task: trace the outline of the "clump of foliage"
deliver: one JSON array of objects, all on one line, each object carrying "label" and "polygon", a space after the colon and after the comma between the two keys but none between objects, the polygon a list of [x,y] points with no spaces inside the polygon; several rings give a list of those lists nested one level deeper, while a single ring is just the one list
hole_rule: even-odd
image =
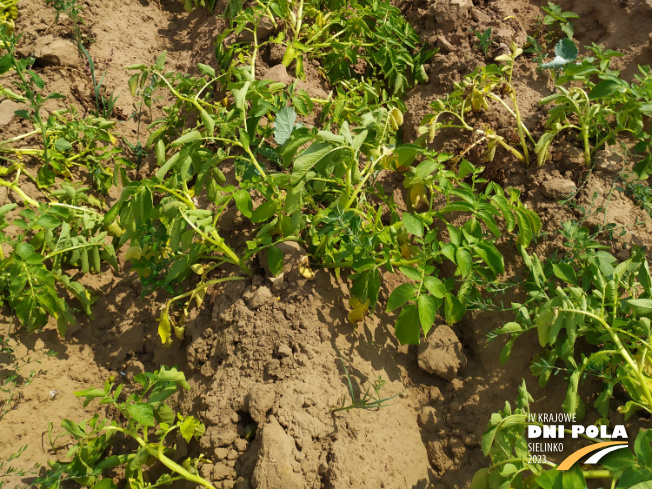
[{"label": "clump of foliage", "polygon": [[0,0],[0,29],[6,27],[10,33],[14,28],[14,20],[18,15],[18,11],[17,6],[18,0]]},{"label": "clump of foliage", "polygon": [[[565,471],[556,470],[558,465],[539,456],[532,456],[528,448],[526,433],[528,425],[542,425],[531,420],[530,404],[534,401],[524,382],[518,389],[518,396],[514,408],[506,401],[504,409],[493,414],[481,442],[483,454],[491,459],[491,466],[477,470],[470,487],[474,489],[496,489],[505,487],[550,489],[560,487],[587,487],[587,480],[597,479],[611,482],[611,488],[622,489],[633,487],[638,483],[650,481],[652,477],[652,430],[640,430],[633,444],[634,454],[628,449],[619,450],[603,457],[600,462],[602,469],[584,470],[577,464]],[[595,442],[603,441],[583,436],[589,440]]]},{"label": "clump of foliage", "polygon": [[[271,269],[282,269],[283,257],[273,245],[283,241],[298,241],[308,247],[315,266],[348,271],[355,301],[351,322],[357,322],[377,306],[382,268],[399,271],[417,283],[392,294],[391,309],[401,309],[395,328],[401,343],[417,343],[431,329],[439,309],[450,324],[462,319],[468,298],[477,296],[482,283],[493,280],[503,272],[503,257],[485,237],[487,232],[497,239],[501,234],[499,217],[520,242],[526,246],[541,227],[537,215],[520,204],[518,191],[490,184],[482,190],[481,170],[462,160],[458,171],[447,171],[444,164],[451,156],[425,150],[417,145],[389,146],[404,118],[396,107],[389,109],[379,103],[356,115],[357,125],[331,120],[329,130],[295,124],[297,113],[307,114],[312,101],[282,84],[252,79],[249,69],[234,69],[235,82],[205,65],[198,66],[204,76],[194,78],[164,71],[165,56],[161,55],[154,66],[136,65],[131,68],[140,72],[132,77],[132,87],[154,86],[168,91],[176,100],[175,105],[165,109],[169,116],[156,122],[148,146],[153,146],[160,166],[154,177],[128,183],[118,203],[106,214],[105,223],[117,221],[125,230],[116,245],[130,244],[128,256],[143,279],[155,287],[172,287],[191,276],[199,276],[199,285],[170,299],[160,319],[159,333],[166,344],[174,331],[180,337],[190,304],[201,304],[208,286],[228,280],[238,280],[252,275],[251,259],[265,252]],[[232,204],[255,228],[243,254],[231,247],[220,229],[221,217]],[[392,199],[375,183],[381,171],[404,171],[413,211],[400,216]],[[453,278],[438,278],[440,264],[445,260],[455,263],[460,289]],[[196,126],[176,135],[184,123],[177,114],[196,114]],[[239,268],[240,275],[211,278],[226,263]],[[467,223],[455,227],[446,215],[462,212],[469,216]],[[226,185],[222,168],[234,164],[236,184]],[[182,299],[185,304],[178,318],[173,317],[171,306]],[[215,102],[212,93],[215,88],[227,97]],[[207,198],[207,205],[198,206],[197,195]],[[263,197],[254,208],[252,194]],[[274,121],[274,127],[262,123],[263,119]],[[443,223],[445,228],[434,227],[435,222]],[[443,198],[447,205],[437,204]]]},{"label": "clump of foliage", "polygon": [[[49,471],[33,483],[42,489],[59,488],[67,481],[74,481],[84,487],[111,489],[118,487],[109,475],[112,469],[122,467],[130,488],[142,488],[166,485],[179,481],[188,481],[207,488],[214,487],[198,474],[198,467],[205,459],[201,456],[187,459],[180,463],[174,460],[175,445],[170,445],[169,438],[178,434],[187,442],[200,439],[205,431],[205,427],[197,418],[176,413],[167,401],[180,388],[190,390],[183,373],[174,368],[163,367],[153,373],[137,374],[134,379],[137,384],[134,389],[125,389],[125,384],[117,384],[112,376],[102,388],[93,388],[76,392],[76,396],[84,398],[84,407],[96,400],[111,407],[117,419],[102,419],[97,413],[90,419],[78,423],[64,418],[61,425],[74,442],[64,457],[67,461],[51,461]],[[148,469],[157,462],[166,467],[156,481],[149,481]],[[115,443],[118,433],[133,444],[120,445]],[[125,446],[124,450],[117,451],[119,446]]]},{"label": "clump of foliage", "polygon": [[[227,66],[240,64],[244,61],[250,65],[253,72],[260,47],[271,44],[281,44],[285,49],[282,63],[288,67],[293,67],[298,78],[304,79],[304,65],[310,58],[318,61],[325,76],[333,83],[343,80],[356,80],[362,79],[355,66],[363,67],[364,77],[382,81],[392,95],[401,96],[414,84],[425,82],[427,78],[424,65],[437,51],[421,45],[419,37],[397,8],[390,5],[389,1],[367,0],[323,0],[301,1],[297,9],[292,1],[264,0],[240,12],[232,21],[232,27],[224,31],[218,38],[216,54],[220,67],[225,71],[229,71]],[[264,41],[258,38],[259,27],[262,23],[269,24],[274,33]],[[236,35],[236,42],[227,46],[226,39]]]},{"label": "clump of foliage", "polygon": [[[486,163],[492,162],[499,146],[507,150],[526,166],[530,163],[528,143],[535,144],[532,136],[522,119],[518,105],[517,94],[512,82],[512,78],[515,60],[524,52],[512,42],[511,53],[499,56],[495,59],[505,64],[501,66],[493,64],[479,68],[455,85],[455,90],[441,99],[435,100],[431,105],[433,112],[425,117],[419,130],[425,140],[429,142],[433,141],[438,130],[449,128],[459,129],[481,136],[465,152],[482,143],[486,143],[486,149],[482,159]],[[480,127],[473,127],[467,121],[469,115],[483,112],[488,109],[490,100],[499,103],[514,119],[516,126],[515,136],[520,144],[520,150],[513,146],[511,141],[484,124]],[[511,106],[502,97],[507,97],[511,102]]]},{"label": "clump of foliage", "polygon": [[[536,255],[522,254],[531,274],[526,285],[530,298],[526,303],[514,305],[517,311],[516,320],[495,331],[492,335],[508,335],[509,339],[501,355],[501,360],[506,362],[517,339],[535,329],[542,349],[532,366],[533,373],[539,377],[539,384],[544,387],[561,362],[569,384],[566,398],[562,405],[565,412],[577,414],[580,420],[586,411],[579,392],[580,382],[587,375],[594,375],[602,379],[604,389],[593,405],[603,417],[607,415],[614,388],[621,385],[631,398],[620,410],[627,418],[640,409],[652,412],[651,376],[649,362],[650,316],[652,312],[652,283],[649,266],[644,254],[639,250],[629,259],[620,263],[597,242],[585,241],[583,248],[574,250],[565,256],[541,262]],[[572,237],[589,231],[566,222],[567,235]],[[595,346],[591,353],[580,353],[576,351],[581,343]]]},{"label": "clump of foliage", "polygon": [[542,7],[542,9],[546,14],[543,19],[542,23],[546,26],[552,27],[553,31],[550,31],[551,34],[557,29],[567,36],[568,39],[572,39],[574,35],[574,26],[570,19],[580,19],[579,15],[573,12],[567,11],[563,11],[561,7],[552,2],[548,2],[548,7]]},{"label": "clump of foliage", "polygon": [[491,36],[492,32],[492,28],[488,28],[483,32],[475,31],[473,32],[476,37],[478,41],[477,47],[481,50],[485,58],[488,59],[489,50],[490,50],[492,42]]}]

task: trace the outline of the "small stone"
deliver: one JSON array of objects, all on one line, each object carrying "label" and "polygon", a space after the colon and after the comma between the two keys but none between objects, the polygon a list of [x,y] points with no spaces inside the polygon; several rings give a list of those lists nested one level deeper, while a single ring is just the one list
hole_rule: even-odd
[{"label": "small stone", "polygon": [[223,463],[216,463],[214,467],[212,475],[212,480],[219,481],[232,477],[232,474],[235,475],[233,469],[229,467]]},{"label": "small stone", "polygon": [[444,32],[450,32],[454,30],[457,25],[461,25],[466,20],[473,5],[473,0],[436,0],[430,4],[428,15],[433,16],[437,22],[437,26],[444,30]]},{"label": "small stone", "polygon": [[561,178],[553,178],[549,180],[544,181],[541,188],[544,196],[554,200],[558,200],[566,198],[577,191],[575,183],[569,180]]},{"label": "small stone", "polygon": [[456,50],[456,49],[443,35],[439,35],[438,37],[437,35],[436,45],[440,50],[443,53],[450,53]]},{"label": "small stone", "polygon": [[232,449],[228,451],[227,458],[229,460],[233,460],[237,458],[238,457],[238,453],[236,450]]},{"label": "small stone", "polygon": [[0,103],[0,126],[7,125],[14,119],[15,115],[15,111],[19,110],[22,106],[22,105],[11,100],[6,99]]},{"label": "small stone", "polygon": [[279,64],[270,68],[264,72],[261,78],[267,80],[271,80],[277,82],[281,82],[289,85],[293,82],[293,78],[288,74],[286,67],[282,64]]},{"label": "small stone", "polygon": [[250,486],[248,480],[243,477],[238,477],[235,484],[235,489],[250,489]]},{"label": "small stone", "polygon": [[64,66],[76,66],[79,61],[79,55],[77,47],[74,43],[66,39],[57,38],[52,35],[46,35],[38,38],[34,45],[34,53],[37,63],[41,66],[57,65]]},{"label": "small stone", "polygon": [[215,432],[211,438],[215,446],[222,447],[226,447],[231,445],[238,435],[236,429],[222,429]]},{"label": "small stone", "polygon": [[219,447],[214,450],[214,454],[217,461],[226,459],[227,456],[229,451],[228,448],[223,447]]},{"label": "small stone", "polygon": [[606,150],[597,151],[594,157],[594,169],[602,172],[615,174],[622,170],[624,165],[624,157],[618,153]]},{"label": "small stone", "polygon": [[248,446],[247,440],[243,438],[236,438],[235,442],[234,440],[234,445],[236,450],[241,453],[245,451],[247,451],[246,450]]},{"label": "small stone", "polygon": [[[267,420],[267,414],[273,407],[276,397],[276,393],[273,384],[255,384],[250,390],[245,399],[245,404],[253,420],[261,426]],[[279,361],[274,359],[277,363]]]},{"label": "small stone", "polygon": [[476,438],[474,434],[469,434],[467,435],[466,435],[463,441],[466,446],[470,448],[476,447],[478,443]]},{"label": "small stone", "polygon": [[462,441],[457,438],[450,440],[449,447],[454,458],[457,464],[462,458],[466,452],[466,448],[462,442]]},{"label": "small stone", "polygon": [[262,286],[252,292],[254,293],[251,296],[247,301],[247,305],[252,309],[257,309],[272,299],[273,295],[268,287]]},{"label": "small stone", "polygon": [[440,473],[445,471],[452,467],[453,463],[449,456],[445,453],[443,442],[426,442],[426,448],[427,452],[429,461],[433,468],[439,471]]},{"label": "small stone", "polygon": [[286,49],[284,45],[279,43],[272,43],[270,47],[270,65],[275,65],[281,63],[285,53]]},{"label": "small stone", "polygon": [[430,335],[425,342],[419,346],[418,363],[419,367],[425,371],[439,376],[447,380],[452,381],[457,375],[458,369],[466,365],[466,358],[463,352],[462,346],[454,332],[451,328],[446,325],[440,325]]},{"label": "small stone", "polygon": [[443,401],[443,396],[440,389],[438,387],[432,386],[429,391],[429,397],[431,402],[439,402]]},{"label": "small stone", "polygon": [[200,473],[203,478],[207,478],[211,477],[214,468],[214,464],[206,463],[201,465],[200,469]]},{"label": "small stone", "polygon": [[233,489],[235,486],[235,482],[232,480],[223,480],[221,485],[222,489]]},{"label": "small stone", "polygon": [[318,473],[319,475],[323,475],[327,473],[328,471],[328,464],[324,461],[322,461],[318,467]]},{"label": "small stone", "polygon": [[437,429],[438,421],[436,414],[436,410],[431,406],[425,406],[419,413],[418,418],[418,422],[421,428],[428,432],[433,432]]},{"label": "small stone", "polygon": [[277,350],[277,354],[280,358],[291,357],[293,353],[291,348],[288,345],[284,344],[280,344]]},{"label": "small stone", "polygon": [[260,456],[252,474],[251,483],[258,489],[274,489],[278,488],[289,489],[299,489],[305,487],[303,478],[294,471],[294,466],[291,462],[295,445],[294,440],[274,419],[262,428]]}]

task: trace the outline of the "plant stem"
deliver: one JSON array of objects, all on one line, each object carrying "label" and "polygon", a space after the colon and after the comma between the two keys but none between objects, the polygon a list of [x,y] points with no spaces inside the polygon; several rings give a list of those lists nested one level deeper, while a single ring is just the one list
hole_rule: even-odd
[{"label": "plant stem", "polygon": [[602,324],[609,334],[617,347],[619,353],[630,367],[632,368],[643,392],[645,399],[649,405],[645,408],[650,412],[652,412],[652,395],[646,380],[638,367],[629,354],[626,348],[622,344],[618,336],[607,322],[599,316],[590,312],[573,309],[561,309],[560,307],[559,312],[579,313],[592,318]]},{"label": "plant stem", "polygon": [[37,208],[39,207],[39,203],[28,196],[19,186],[14,183],[10,183],[3,179],[0,179],[0,186],[6,187],[10,189],[18,195],[20,196],[23,201],[33,207]]}]

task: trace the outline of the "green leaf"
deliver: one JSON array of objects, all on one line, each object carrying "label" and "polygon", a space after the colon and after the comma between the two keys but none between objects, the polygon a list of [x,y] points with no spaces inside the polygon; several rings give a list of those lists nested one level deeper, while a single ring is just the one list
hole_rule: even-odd
[{"label": "green leaf", "polygon": [[626,301],[629,306],[633,311],[636,314],[640,316],[646,316],[652,314],[652,299],[631,299]]},{"label": "green leaf", "polygon": [[233,194],[234,199],[236,203],[238,209],[245,217],[250,218],[252,217],[253,205],[251,197],[249,193],[246,189],[240,189]]},{"label": "green leaf", "polygon": [[140,467],[147,462],[150,456],[148,451],[146,447],[141,447],[136,454],[129,464],[130,470],[136,470]]},{"label": "green leaf", "polygon": [[200,139],[204,136],[197,130],[193,130],[183,135],[171,143],[170,147],[178,147],[186,143]]},{"label": "green leaf", "polygon": [[409,278],[418,282],[421,282],[422,278],[422,274],[416,268],[412,267],[400,267],[399,270],[405,275]]},{"label": "green leaf", "polygon": [[558,69],[569,63],[574,62],[578,55],[578,49],[574,42],[568,38],[563,38],[555,45],[555,57],[552,62],[540,64],[540,67],[544,69]]},{"label": "green leaf", "polygon": [[589,99],[594,100],[598,98],[606,97],[618,91],[621,84],[613,80],[602,80],[596,84],[592,90],[588,93]]},{"label": "green leaf", "polygon": [[334,154],[341,149],[338,147],[334,147],[330,144],[325,142],[319,142],[313,144],[305,150],[294,160],[293,169],[291,177],[291,184],[295,185],[301,181],[316,164],[324,161],[328,158],[332,158]]},{"label": "green leaf", "polygon": [[574,268],[569,264],[565,263],[558,263],[560,264],[553,263],[553,272],[557,278],[573,285],[578,286],[577,278],[575,272]]},{"label": "green leaf", "polygon": [[265,221],[274,216],[277,210],[277,206],[275,202],[271,201],[266,201],[258,207],[252,212],[251,221],[254,223],[259,223]]},{"label": "green leaf", "polygon": [[470,489],[490,489],[489,480],[489,468],[481,468],[475,473],[471,482]]},{"label": "green leaf", "polygon": [[244,83],[242,88],[238,89],[233,89],[232,92],[234,99],[234,104],[237,109],[244,111],[245,109],[246,95],[251,82],[248,81]]},{"label": "green leaf", "polygon": [[198,69],[199,69],[201,73],[214,77],[216,74],[215,69],[208,65],[201,63],[197,63]]},{"label": "green leaf", "polygon": [[145,403],[133,403],[128,406],[127,410],[130,416],[139,424],[146,427],[151,427],[155,426],[154,416],[152,408],[149,404]]},{"label": "green leaf", "polygon": [[482,453],[486,456],[488,456],[494,441],[498,427],[497,426],[493,426],[484,433],[481,441],[481,445]]},{"label": "green leaf", "polygon": [[537,329],[540,346],[544,348],[547,344],[549,339],[551,326],[555,319],[555,315],[550,301],[539,308],[536,316],[535,325]]},{"label": "green leaf", "polygon": [[214,132],[215,123],[212,117],[205,110],[200,108],[200,114],[202,122],[204,126],[207,130],[207,134],[208,136],[212,136]]},{"label": "green leaf", "polygon": [[55,148],[59,151],[65,151],[71,149],[72,147],[71,143],[69,142],[64,138],[58,138],[55,143]]},{"label": "green leaf", "polygon": [[420,238],[423,237],[424,231],[424,227],[423,223],[420,219],[415,216],[407,212],[403,214],[403,222],[407,231],[416,236]]},{"label": "green leaf", "polygon": [[493,201],[499,209],[502,215],[506,222],[507,231],[512,232],[516,225],[516,221],[508,203],[507,199],[502,195],[494,195],[492,198]]},{"label": "green leaf", "polygon": [[445,286],[443,282],[439,279],[435,277],[430,276],[426,276],[423,281],[424,285],[430,294],[436,298],[441,299],[445,297],[447,291]]},{"label": "green leaf", "polygon": [[413,284],[402,284],[392,291],[387,301],[387,306],[386,311],[390,312],[402,306],[407,302],[415,298],[418,291],[418,287]]},{"label": "green leaf", "polygon": [[417,301],[418,310],[421,327],[426,336],[436,320],[437,313],[439,306],[436,301],[431,295],[421,294]]},{"label": "green leaf", "polygon": [[395,325],[395,331],[397,338],[402,345],[410,344],[415,345],[419,344],[421,331],[418,311],[416,305],[406,305],[401,311]]},{"label": "green leaf", "polygon": [[462,319],[466,311],[466,307],[451,293],[447,293],[445,297],[445,317],[447,324],[452,325],[458,322]]},{"label": "green leaf", "polygon": [[74,437],[75,439],[79,439],[85,437],[85,433],[81,427],[75,422],[68,419],[63,419],[61,422],[61,427]]},{"label": "green leaf", "polygon": [[274,138],[278,145],[282,145],[289,139],[294,127],[296,116],[295,110],[291,107],[285,106],[276,115],[274,122]]},{"label": "green leaf", "polygon": [[455,255],[455,261],[458,267],[457,270],[463,278],[468,277],[471,273],[473,269],[473,261],[471,253],[467,250],[463,248],[458,248]]},{"label": "green leaf", "polygon": [[53,229],[58,227],[61,225],[61,221],[55,216],[51,214],[42,214],[35,222],[35,224],[44,228],[49,229]]},{"label": "green leaf", "polygon": [[488,266],[495,275],[498,275],[504,272],[504,260],[502,254],[497,250],[493,244],[487,241],[481,241],[475,248],[476,252]]},{"label": "green leaf", "polygon": [[93,485],[91,489],[114,489],[118,486],[113,482],[113,480],[109,478],[105,478],[100,480],[100,481]]},{"label": "green leaf", "polygon": [[272,275],[276,276],[280,275],[283,271],[284,265],[284,252],[275,246],[271,246],[267,251],[267,261],[268,267]]},{"label": "green leaf", "polygon": [[577,419],[580,420],[584,417],[585,410],[585,406],[578,392],[580,376],[581,371],[574,371],[568,380],[568,386],[566,398],[562,404],[562,408],[566,413],[573,414],[577,414]]},{"label": "green leaf", "polygon": [[531,223],[526,213],[523,212],[523,209],[516,209],[516,216],[518,223],[519,231],[517,239],[517,243],[522,245],[525,247],[529,246],[530,243],[533,238],[533,233]]},{"label": "green leaf", "polygon": [[164,423],[171,424],[175,422],[175,416],[174,412],[170,407],[165,404],[161,403],[155,412],[156,418],[160,423]]},{"label": "green leaf", "polygon": [[192,439],[195,434],[196,429],[198,428],[201,423],[195,418],[192,416],[187,416],[183,421],[180,426],[180,431],[183,438],[188,442]]},{"label": "green leaf", "polygon": [[634,447],[634,452],[637,458],[638,458],[638,462],[648,467],[652,465],[652,450],[650,446],[650,441],[649,441],[645,431],[641,430],[637,436],[635,440]]},{"label": "green leaf", "polygon": [[157,59],[155,63],[155,69],[159,71],[163,70],[165,66],[167,54],[167,51],[163,51],[163,52]]}]

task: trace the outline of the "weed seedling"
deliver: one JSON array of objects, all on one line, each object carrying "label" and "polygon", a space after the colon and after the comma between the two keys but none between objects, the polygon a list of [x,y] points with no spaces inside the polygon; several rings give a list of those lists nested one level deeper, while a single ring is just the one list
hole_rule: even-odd
[{"label": "weed seedling", "polygon": [[478,41],[477,47],[481,50],[485,58],[488,59],[489,50],[490,50],[492,42],[491,36],[492,32],[492,28],[488,28],[483,32],[474,31],[474,35],[477,37]]},{"label": "weed seedling", "polygon": [[561,7],[549,1],[547,7],[541,7],[546,13],[542,23],[547,26],[557,26],[560,31],[570,39],[572,39],[574,34],[574,28],[570,19],[578,19],[579,15],[569,11],[562,11]]},{"label": "weed seedling", "polygon": [[341,406],[331,410],[331,412],[346,411],[354,409],[379,409],[387,406],[387,402],[396,397],[401,393],[382,399],[380,391],[387,382],[381,376],[367,387],[364,393],[361,392],[361,396],[356,398],[351,379],[343,357],[340,353],[340,359],[347,382],[348,392],[350,399],[350,404],[346,405],[346,395],[343,396]]}]

